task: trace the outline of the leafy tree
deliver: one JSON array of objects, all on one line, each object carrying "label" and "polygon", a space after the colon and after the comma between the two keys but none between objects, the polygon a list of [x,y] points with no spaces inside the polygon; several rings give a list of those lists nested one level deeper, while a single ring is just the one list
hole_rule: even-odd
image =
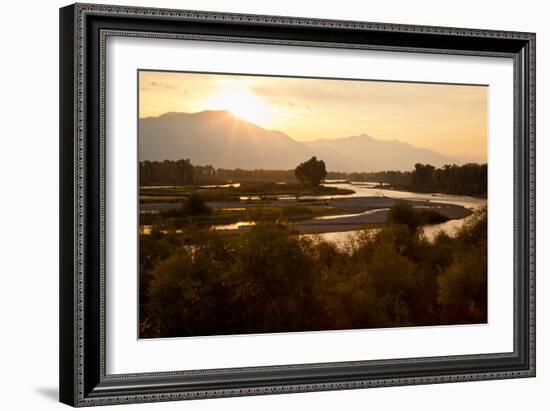
[{"label": "leafy tree", "polygon": [[313,267],[311,243],[298,238],[286,226],[270,222],[259,222],[242,240],[236,247],[236,261],[231,270],[235,300],[239,308],[240,321],[253,329],[261,328],[269,332],[277,332],[310,328],[310,319],[315,317],[317,306],[312,294],[312,286],[315,281],[315,273]]},{"label": "leafy tree", "polygon": [[422,188],[427,187],[431,187],[433,184],[433,174],[435,167],[428,164],[425,165],[418,163],[415,164],[415,169],[413,173],[413,180],[415,185]]},{"label": "leafy tree", "polygon": [[295,175],[299,182],[303,185],[310,185],[316,188],[324,180],[327,174],[326,168],[325,164],[323,160],[319,160],[314,156],[309,160],[297,166],[295,170]]},{"label": "leafy tree", "polygon": [[167,336],[227,334],[232,333],[233,319],[223,311],[237,312],[231,308],[225,277],[225,266],[233,264],[232,254],[228,252],[228,244],[222,239],[216,236],[210,236],[206,239],[198,235],[193,246],[186,245],[175,248],[173,254],[158,263],[153,271],[148,292],[149,301],[145,306],[148,326],[143,337]]}]

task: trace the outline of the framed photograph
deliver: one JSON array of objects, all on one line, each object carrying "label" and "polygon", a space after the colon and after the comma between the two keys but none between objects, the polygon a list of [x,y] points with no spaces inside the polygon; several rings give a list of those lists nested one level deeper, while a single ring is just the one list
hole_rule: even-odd
[{"label": "framed photograph", "polygon": [[60,205],[61,209],[60,304],[60,401],[75,406],[82,406],[527,377],[535,377],[535,34],[531,33],[97,5],[77,4],[60,9]]}]

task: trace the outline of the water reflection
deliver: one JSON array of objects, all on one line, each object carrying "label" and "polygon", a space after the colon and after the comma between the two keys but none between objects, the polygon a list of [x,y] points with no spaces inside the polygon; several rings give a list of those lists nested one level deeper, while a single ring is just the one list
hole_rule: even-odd
[{"label": "water reflection", "polygon": [[387,211],[390,209],[388,208],[378,208],[380,209],[376,209],[368,210],[363,212],[350,214],[329,215],[325,216],[315,217],[314,220],[329,220],[345,218],[350,218],[365,215],[370,215],[375,214],[382,211]]},{"label": "water reflection", "polygon": [[[153,231],[154,226],[152,225],[140,225],[139,229],[139,233],[142,234],[146,235],[150,235]],[[180,234],[183,232],[180,228],[175,230],[171,230],[170,232]],[[158,231],[164,234],[166,234],[170,231],[166,230],[158,230]]]},{"label": "water reflection", "polygon": [[209,185],[204,185],[198,187],[202,188],[238,188],[242,185],[239,183],[226,183],[228,184]]},{"label": "water reflection", "polygon": [[242,221],[234,223],[228,224],[213,225],[210,229],[217,230],[239,230],[242,228],[244,228],[256,225],[256,221]]},{"label": "water reflection", "polygon": [[442,203],[455,204],[474,210],[488,204],[486,199],[467,196],[452,195],[437,193],[418,193],[382,188],[378,183],[370,182],[348,182],[344,183],[327,180],[324,185],[328,187],[334,187],[353,190],[356,193],[341,195],[317,196],[302,196],[301,199],[329,199],[363,197],[388,197],[394,199],[418,200],[431,201]]},{"label": "water reflection", "polygon": [[[443,223],[423,226],[422,229],[425,238],[432,243],[441,232],[453,238],[457,233],[473,216],[470,216],[462,219],[450,220]],[[300,236],[307,238],[318,238],[335,244],[341,248],[345,248],[348,244],[354,240],[359,232],[359,230],[353,230],[349,231],[333,232],[313,234],[303,234]],[[366,232],[374,234],[380,230],[379,228],[368,228],[362,230]]]}]

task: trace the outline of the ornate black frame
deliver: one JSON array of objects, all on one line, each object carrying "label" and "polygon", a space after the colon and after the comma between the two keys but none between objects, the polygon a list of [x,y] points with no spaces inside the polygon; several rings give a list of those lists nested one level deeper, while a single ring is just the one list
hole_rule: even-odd
[{"label": "ornate black frame", "polygon": [[[83,4],[74,4],[60,10],[60,327],[60,401],[75,406],[81,406],[310,391],[526,377],[535,377],[535,34],[528,33],[297,18]],[[348,48],[358,48],[414,52],[477,55],[512,58],[514,62],[514,352],[463,356],[274,366],[196,371],[192,370],[128,375],[106,375],[105,370],[104,234],[105,230],[104,194],[104,136],[105,38],[112,35],[175,38]]]}]

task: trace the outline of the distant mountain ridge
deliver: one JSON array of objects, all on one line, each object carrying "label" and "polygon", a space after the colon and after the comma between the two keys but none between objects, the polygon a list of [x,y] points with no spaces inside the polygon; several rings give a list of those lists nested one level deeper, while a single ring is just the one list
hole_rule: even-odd
[{"label": "distant mountain ridge", "polygon": [[280,131],[268,130],[236,117],[229,112],[208,110],[196,113],[171,112],[155,117],[143,118],[139,120],[139,149],[140,161],[148,160],[152,161],[173,160],[189,158],[193,164],[202,165],[210,164],[217,168],[268,169],[292,169],[298,164],[314,156],[324,160],[329,171],[355,172],[364,172],[388,170],[411,170],[415,163],[428,163],[438,167],[451,163],[461,164],[461,161],[424,148],[418,148],[406,143],[396,140],[391,141],[374,139],[366,134],[329,140],[323,139],[307,142],[298,142]]}]

